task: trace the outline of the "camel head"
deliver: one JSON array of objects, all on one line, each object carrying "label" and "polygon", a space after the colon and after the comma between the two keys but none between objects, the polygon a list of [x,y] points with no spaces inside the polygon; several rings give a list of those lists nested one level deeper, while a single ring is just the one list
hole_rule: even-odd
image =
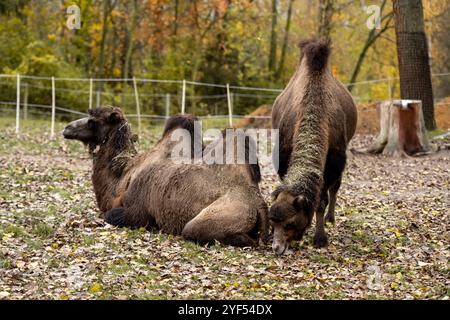
[{"label": "camel head", "polygon": [[292,240],[301,240],[306,229],[310,226],[312,219],[311,209],[304,196],[294,196],[289,191],[277,189],[272,195],[272,205],[269,211],[269,216],[270,222],[273,228],[273,241],[272,248],[275,254],[280,255],[286,252]]},{"label": "camel head", "polygon": [[129,130],[126,119],[122,111],[118,107],[106,106],[88,110],[88,117],[73,121],[66,126],[63,132],[64,138],[78,140],[90,146],[95,146],[103,143],[116,132],[120,130],[129,134]]}]

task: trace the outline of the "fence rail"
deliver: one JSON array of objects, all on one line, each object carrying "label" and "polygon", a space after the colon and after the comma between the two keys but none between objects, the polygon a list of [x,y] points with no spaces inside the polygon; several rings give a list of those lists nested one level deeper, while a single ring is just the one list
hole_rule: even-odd
[{"label": "fence rail", "polygon": [[[282,90],[277,88],[267,88],[209,83],[185,80],[150,79],[142,78],[87,78],[49,77],[25,75],[0,74],[0,79],[16,79],[16,101],[0,101],[0,105],[16,106],[16,133],[20,132],[20,116],[22,107],[26,120],[28,108],[42,108],[51,110],[51,128],[50,136],[54,136],[55,121],[56,113],[61,112],[78,115],[85,115],[85,113],[57,105],[56,92],[64,92],[89,94],[89,108],[93,108],[95,92],[96,106],[100,105],[101,95],[115,96],[115,93],[94,90],[94,83],[119,82],[133,84],[133,93],[120,92],[122,96],[134,97],[134,102],[136,110],[136,114],[127,114],[128,117],[137,118],[139,134],[141,127],[141,118],[165,119],[170,116],[171,102],[172,97],[181,100],[180,107],[182,115],[186,112],[186,100],[193,101],[198,99],[205,100],[211,100],[215,99],[226,100],[227,112],[222,115],[216,115],[201,116],[202,119],[211,118],[228,118],[231,127],[235,118],[270,119],[270,116],[242,115],[233,114],[233,103],[235,98],[263,98],[273,101]],[[149,114],[141,113],[140,98],[161,98],[165,103],[165,115]],[[181,87],[181,94],[167,93],[150,93],[140,92],[139,84],[147,83],[174,84]],[[400,78],[386,78],[362,81],[345,84],[352,87],[380,83],[387,83],[385,99],[394,99],[393,88],[393,83]],[[28,93],[30,88],[50,91],[51,99],[51,105],[28,103]],[[224,94],[198,95],[186,95],[187,85],[220,88],[224,88]],[[89,83],[89,90],[58,88],[57,83],[64,81]],[[49,86],[28,84],[24,79],[49,81]],[[431,77],[441,77],[450,76],[450,73],[436,73]],[[363,97],[356,96],[355,101],[364,101]],[[0,81],[0,84],[12,84],[12,82]],[[252,91],[257,93],[250,93],[241,91]],[[25,102],[21,102],[21,93]]]}]

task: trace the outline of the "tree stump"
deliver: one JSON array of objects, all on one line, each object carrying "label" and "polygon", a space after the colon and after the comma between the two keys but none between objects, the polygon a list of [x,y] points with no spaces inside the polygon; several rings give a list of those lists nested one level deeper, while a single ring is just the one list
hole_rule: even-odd
[{"label": "tree stump", "polygon": [[377,154],[381,153],[390,156],[398,156],[402,157],[416,155],[420,153],[426,153],[431,151],[431,147],[426,136],[426,132],[422,109],[422,102],[419,100],[390,100],[385,101],[378,105],[378,111],[380,122],[380,132],[374,143],[365,150],[365,152]]}]

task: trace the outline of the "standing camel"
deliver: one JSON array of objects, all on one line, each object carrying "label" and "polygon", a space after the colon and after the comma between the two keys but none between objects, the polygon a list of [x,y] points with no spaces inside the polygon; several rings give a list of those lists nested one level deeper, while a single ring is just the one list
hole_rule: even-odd
[{"label": "standing camel", "polygon": [[[269,216],[274,232],[272,248],[276,254],[284,254],[291,240],[301,240],[306,229],[310,226],[315,212],[316,218],[316,227],[313,243],[315,247],[327,246],[328,240],[324,227],[325,221],[334,223],[335,219],[334,215],[336,200],[346,162],[346,148],[356,129],[357,113],[355,104],[349,92],[331,73],[328,67],[330,48],[329,43],[314,39],[300,42],[301,58],[295,72],[284,91],[278,96],[274,104],[272,114],[272,127],[279,130],[279,154],[275,154],[278,158],[278,174],[282,181],[273,193],[273,203],[270,209]],[[328,212],[324,220],[325,209],[329,203]]]}]

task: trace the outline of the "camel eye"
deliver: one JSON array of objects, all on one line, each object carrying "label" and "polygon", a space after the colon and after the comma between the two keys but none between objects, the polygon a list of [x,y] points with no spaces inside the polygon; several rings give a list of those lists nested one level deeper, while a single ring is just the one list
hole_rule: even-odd
[{"label": "camel eye", "polygon": [[89,119],[87,123],[88,128],[90,129],[94,129],[96,125],[96,122],[94,120],[90,119]]}]

